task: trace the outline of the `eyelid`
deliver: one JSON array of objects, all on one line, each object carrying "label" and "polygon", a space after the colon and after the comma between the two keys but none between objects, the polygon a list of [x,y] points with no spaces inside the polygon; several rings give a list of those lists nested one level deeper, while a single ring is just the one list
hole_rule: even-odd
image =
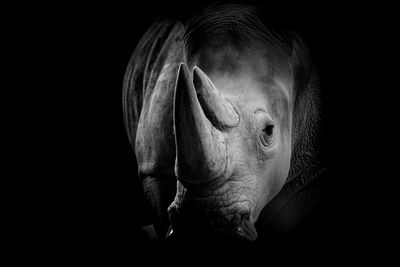
[{"label": "eyelid", "polygon": [[258,108],[253,112],[256,113],[262,112],[267,113],[264,109],[260,108]]},{"label": "eyelid", "polygon": [[269,112],[268,112],[261,108],[258,108],[258,109],[254,111],[255,116],[258,118],[262,117],[261,118],[264,123],[266,123],[271,122],[273,125],[273,120]]},{"label": "eyelid", "polygon": [[[260,134],[260,140],[263,146],[267,148],[272,147],[270,146],[274,143],[275,135],[274,133],[275,125],[272,120],[270,121],[266,121],[263,125],[262,131]],[[269,136],[265,131],[265,128],[272,126],[272,132]]]},{"label": "eyelid", "polygon": [[270,148],[271,146],[274,142],[274,135],[268,136],[267,137],[266,133],[262,133],[259,138],[260,138],[260,141],[262,145],[266,148]]}]

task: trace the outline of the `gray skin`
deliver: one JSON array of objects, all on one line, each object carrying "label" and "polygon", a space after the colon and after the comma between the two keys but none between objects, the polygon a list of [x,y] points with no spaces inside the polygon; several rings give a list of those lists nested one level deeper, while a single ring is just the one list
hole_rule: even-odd
[{"label": "gray skin", "polygon": [[184,229],[220,235],[231,238],[253,241],[257,238],[256,222],[262,213],[268,214],[261,220],[266,223],[292,195],[307,184],[310,178],[300,174],[311,171],[316,164],[315,134],[318,117],[316,75],[312,74],[299,78],[299,62],[305,62],[299,53],[301,44],[294,39],[291,58],[279,62],[262,58],[249,49],[238,50],[227,44],[202,49],[201,53],[187,54],[183,38],[186,29],[181,23],[167,20],[157,20],[144,35],[136,48],[128,66],[124,82],[123,100],[125,123],[130,141],[134,148],[138,167],[138,175],[142,180],[145,194],[154,211],[156,228],[160,236],[164,235],[170,225],[177,231]]}]

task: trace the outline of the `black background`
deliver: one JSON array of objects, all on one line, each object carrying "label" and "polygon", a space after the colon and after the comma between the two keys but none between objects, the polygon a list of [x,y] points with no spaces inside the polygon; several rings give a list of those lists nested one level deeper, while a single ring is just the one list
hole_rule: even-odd
[{"label": "black background", "polygon": [[[35,105],[39,110],[40,122],[35,121],[30,128],[35,134],[34,150],[46,155],[29,152],[40,162],[33,164],[40,175],[34,181],[30,180],[27,187],[33,186],[38,203],[26,205],[33,208],[35,225],[28,223],[28,231],[34,232],[28,247],[41,247],[34,257],[55,258],[62,261],[73,260],[83,257],[87,262],[122,261],[135,262],[140,253],[137,229],[149,223],[139,182],[136,177],[135,157],[125,133],[122,110],[122,84],[126,66],[139,39],[155,19],[160,16],[184,21],[196,12],[205,2],[145,2],[126,5],[65,5],[36,7],[35,11],[25,10],[31,16],[23,22],[25,48],[35,58],[28,62],[30,69],[36,69],[40,64],[39,72],[34,79],[39,81],[41,90],[35,90],[35,96],[41,99]],[[385,196],[383,183],[377,182],[388,176],[378,164],[382,159],[377,140],[383,130],[381,121],[382,113],[375,103],[385,106],[387,95],[376,93],[381,84],[376,78],[380,65],[377,60],[388,39],[383,32],[389,28],[381,19],[386,13],[379,7],[361,5],[335,4],[307,5],[284,2],[277,4],[252,1],[266,7],[268,18],[273,26],[294,30],[304,38],[320,76],[325,115],[323,122],[324,155],[338,175],[333,183],[331,195],[338,196],[329,203],[335,207],[332,224],[326,226],[339,235],[333,240],[328,240],[323,244],[327,250],[338,251],[334,256],[350,255],[356,260],[374,256],[382,240],[386,220],[385,201],[377,201]]]}]

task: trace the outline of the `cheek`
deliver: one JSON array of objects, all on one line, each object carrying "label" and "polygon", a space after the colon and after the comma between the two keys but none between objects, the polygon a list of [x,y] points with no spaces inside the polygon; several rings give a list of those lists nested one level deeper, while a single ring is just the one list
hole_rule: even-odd
[{"label": "cheek", "polygon": [[277,195],[284,185],[288,175],[290,166],[290,145],[286,144],[281,147],[286,149],[279,149],[277,150],[274,158],[270,160],[260,168],[260,173],[263,173],[258,178],[258,185],[257,185],[259,197],[257,205],[257,211],[261,211],[271,200],[273,198]]},{"label": "cheek", "polygon": [[274,169],[275,169],[276,176],[280,177],[280,181],[281,180],[285,181],[288,175],[290,167],[291,155],[291,131],[290,126],[286,126],[288,127],[283,127],[279,129],[279,140],[277,144],[276,151],[274,159],[275,161],[274,165],[275,165]]},{"label": "cheek", "polygon": [[277,162],[276,164],[277,168],[277,172],[279,176],[283,177],[285,181],[287,177],[289,172],[290,167],[291,155],[291,140],[290,136],[284,136],[281,140],[279,149],[278,154],[276,158]]},{"label": "cheek", "polygon": [[275,159],[272,163],[270,167],[269,173],[266,185],[268,194],[267,201],[270,201],[282,188],[284,184],[287,177],[288,171],[287,165],[281,160]]}]

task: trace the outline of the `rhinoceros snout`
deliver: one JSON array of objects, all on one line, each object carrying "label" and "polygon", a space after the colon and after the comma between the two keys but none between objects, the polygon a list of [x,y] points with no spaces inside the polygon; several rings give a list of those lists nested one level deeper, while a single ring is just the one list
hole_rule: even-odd
[{"label": "rhinoceros snout", "polygon": [[205,196],[199,196],[184,187],[178,182],[176,197],[168,209],[169,217],[171,225],[170,234],[182,238],[190,237],[190,239],[199,240],[211,240],[215,239],[228,240],[254,241],[257,236],[257,232],[254,226],[254,222],[250,203],[242,193],[240,196],[232,194],[228,189],[230,185],[226,184],[215,190],[213,194]]},{"label": "rhinoceros snout", "polygon": [[189,240],[196,242],[204,240],[207,241],[217,240],[224,241],[240,241],[244,243],[254,241],[257,237],[257,233],[254,227],[249,211],[237,211],[231,214],[221,215],[209,211],[209,214],[205,216],[199,215],[199,211],[186,211],[179,207],[172,207],[169,211],[171,226],[166,236],[169,239]]}]

